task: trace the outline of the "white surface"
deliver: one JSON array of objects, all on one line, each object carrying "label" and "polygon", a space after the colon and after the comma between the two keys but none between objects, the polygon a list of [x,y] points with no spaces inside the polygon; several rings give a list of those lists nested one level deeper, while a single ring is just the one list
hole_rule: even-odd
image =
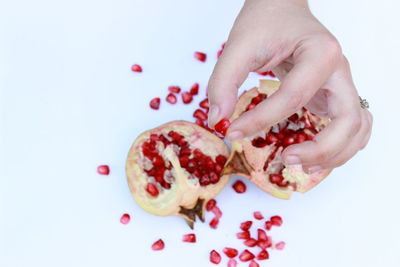
[{"label": "white surface", "polygon": [[[369,146],[346,165],[334,171],[326,181],[306,195],[296,194],[290,202],[274,199],[251,185],[245,195],[236,195],[229,186],[217,197],[224,213],[219,230],[212,230],[205,224],[196,226],[199,242],[193,245],[180,242],[181,234],[189,232],[181,219],[155,217],[140,210],[130,196],[124,174],[125,156],[134,138],[142,131],[173,119],[190,119],[194,106],[176,107],[163,104],[160,111],[149,111],[148,100],[155,96],[164,96],[168,85],[178,84],[187,89],[193,82],[200,82],[202,93],[215,61],[215,54],[226,37],[242,1],[215,0],[193,1],[136,1],[132,0],[98,1],[4,1],[0,1],[0,42],[1,134],[0,209],[0,267],[95,266],[208,266],[208,251],[239,243],[234,236],[240,221],[250,217],[252,210],[260,210],[266,215],[281,214],[285,222],[281,229],[273,231],[273,237],[287,242],[287,250],[272,253],[272,259],[264,266],[307,266],[392,267],[399,266],[399,189],[400,183],[398,156],[399,147],[398,104],[400,96],[398,85],[399,39],[399,4],[395,1],[312,1],[311,5],[316,15],[340,40],[353,68],[354,78],[362,96],[369,100],[375,120],[373,136]],[[151,243],[161,236],[166,242],[166,250],[156,253],[150,250]],[[205,65],[193,60],[192,53],[196,50],[208,52],[209,59]],[[96,166],[103,163],[111,165],[111,175],[107,177],[97,175]],[[120,225],[119,218],[124,211],[133,215],[130,225]],[[145,71],[139,75],[131,72],[129,66],[139,62]],[[251,76],[244,89],[256,85],[256,76]]]}]

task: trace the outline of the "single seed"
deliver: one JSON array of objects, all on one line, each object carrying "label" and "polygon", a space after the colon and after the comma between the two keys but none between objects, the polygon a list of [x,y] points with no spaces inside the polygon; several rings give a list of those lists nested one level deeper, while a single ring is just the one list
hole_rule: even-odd
[{"label": "single seed", "polygon": [[184,104],[188,104],[192,102],[193,98],[193,96],[189,93],[191,92],[183,92],[181,96],[182,96],[182,100]]},{"label": "single seed", "polygon": [[268,239],[268,237],[266,233],[263,229],[260,228],[258,229],[257,230],[258,241],[267,241]]},{"label": "single seed", "polygon": [[103,175],[109,175],[110,171],[109,166],[107,165],[101,165],[97,167],[97,170],[98,174]]},{"label": "single seed", "polygon": [[159,192],[156,186],[157,185],[155,185],[152,183],[148,183],[146,187],[146,191],[152,196],[154,197],[158,196]]},{"label": "single seed", "polygon": [[207,57],[208,56],[204,53],[200,52],[195,51],[197,52],[194,52],[194,57],[198,60],[202,62],[205,62]]},{"label": "single seed", "polygon": [[197,83],[193,84],[193,85],[190,90],[190,94],[193,96],[198,94],[199,89],[199,85],[200,84]]},{"label": "single seed", "polygon": [[230,259],[228,262],[227,267],[237,267],[237,261],[234,259]]},{"label": "single seed", "polygon": [[249,267],[259,267],[260,265],[254,260],[253,259],[249,265]]},{"label": "single seed", "polygon": [[238,254],[238,250],[234,248],[227,247],[226,246],[223,250],[224,253],[227,257],[232,258],[236,257]]},{"label": "single seed", "polygon": [[252,238],[249,239],[244,241],[244,245],[249,246],[247,247],[252,247],[256,246],[258,241],[256,239]]},{"label": "single seed", "polygon": [[262,252],[261,250],[257,256],[257,260],[265,260],[269,258],[269,254],[267,250],[263,249]]},{"label": "single seed", "polygon": [[215,264],[219,264],[221,261],[221,257],[219,253],[217,251],[213,250],[210,253],[210,262]]},{"label": "single seed", "polygon": [[161,239],[157,240],[157,241],[153,243],[152,248],[152,249],[156,251],[164,249],[165,245],[163,240]]},{"label": "single seed", "polygon": [[236,234],[238,239],[250,239],[250,232],[248,231],[244,231]]},{"label": "single seed", "polygon": [[155,97],[157,98],[153,98],[150,102],[149,104],[152,109],[158,110],[160,106],[160,101],[161,101],[159,97]]},{"label": "single seed", "polygon": [[190,234],[185,234],[182,239],[183,242],[195,243],[196,241],[196,235],[192,233]]},{"label": "single seed", "polygon": [[171,104],[175,104],[177,102],[177,98],[173,93],[169,93],[166,98],[166,101]]},{"label": "single seed", "polygon": [[126,213],[122,215],[120,219],[120,223],[125,225],[129,223],[130,221],[130,215]]},{"label": "single seed", "polygon": [[272,225],[271,221],[266,221],[265,224],[265,229],[269,231],[270,229],[271,231]]},{"label": "single seed", "polygon": [[251,221],[247,221],[242,223],[241,222],[240,229],[244,231],[248,231],[251,227],[253,222]]},{"label": "single seed", "polygon": [[253,214],[254,218],[258,220],[260,220],[264,219],[264,217],[261,212],[257,211],[256,210]]},{"label": "single seed", "polygon": [[224,118],[217,123],[214,128],[216,132],[222,135],[223,136],[225,136],[228,129],[230,125],[230,121],[228,119]]},{"label": "single seed", "polygon": [[210,221],[209,226],[214,229],[215,229],[217,228],[219,223],[219,218],[217,217],[215,217]]},{"label": "single seed", "polygon": [[142,71],[142,67],[140,65],[136,64],[135,64],[131,66],[131,71],[136,72],[137,72],[141,73]]},{"label": "single seed", "polygon": [[275,248],[278,250],[283,250],[285,247],[285,242],[283,241],[281,241],[275,244]]},{"label": "single seed", "polygon": [[193,117],[197,118],[198,119],[203,121],[207,120],[208,116],[207,115],[204,111],[200,109],[196,109],[194,113],[193,112]]},{"label": "single seed", "polygon": [[216,205],[217,203],[215,199],[211,199],[207,202],[206,206],[206,210],[209,211],[213,210],[213,209]]},{"label": "single seed", "polygon": [[181,92],[181,88],[178,86],[169,86],[168,89],[171,93],[175,93],[177,94]]},{"label": "single seed", "polygon": [[278,226],[278,227],[282,225],[283,221],[281,217],[276,215],[277,216],[272,216],[270,219],[270,220],[272,224],[272,225],[277,226]]},{"label": "single seed", "polygon": [[240,194],[245,192],[246,191],[246,187],[245,182],[244,184],[241,180],[237,180],[232,186],[235,191],[235,192]]},{"label": "single seed", "polygon": [[246,262],[251,260],[255,258],[254,254],[249,251],[250,250],[245,249],[239,256],[239,258],[242,262]]}]

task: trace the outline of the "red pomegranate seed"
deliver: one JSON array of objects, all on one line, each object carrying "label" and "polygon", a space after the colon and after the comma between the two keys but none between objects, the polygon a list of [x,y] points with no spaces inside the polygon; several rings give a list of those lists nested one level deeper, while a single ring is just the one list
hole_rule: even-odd
[{"label": "red pomegranate seed", "polygon": [[146,187],[146,190],[150,195],[154,197],[158,196],[159,192],[155,184],[151,183],[148,183]]},{"label": "red pomegranate seed", "polygon": [[215,126],[214,128],[216,132],[220,133],[223,136],[225,136],[228,129],[230,125],[230,121],[228,119],[224,118],[225,119],[220,120]]},{"label": "red pomegranate seed", "polygon": [[207,98],[203,100],[199,103],[199,105],[200,107],[208,110],[209,109],[209,105],[208,98]]},{"label": "red pomegranate seed", "polygon": [[246,192],[246,187],[245,183],[240,180],[237,180],[232,186],[235,191],[240,194]]},{"label": "red pomegranate seed", "polygon": [[269,258],[269,254],[267,250],[263,249],[257,256],[257,258],[256,256],[257,260],[265,260]]},{"label": "red pomegranate seed", "polygon": [[158,110],[160,106],[160,101],[161,101],[159,97],[155,97],[157,98],[153,98],[150,102],[149,104],[152,109]]},{"label": "red pomegranate seed", "polygon": [[249,246],[247,247],[252,247],[256,246],[258,241],[256,239],[252,238],[249,239],[244,241],[244,245]]},{"label": "red pomegranate seed", "polygon": [[142,67],[140,65],[136,64],[135,64],[131,66],[131,71],[136,72],[140,72],[138,73],[142,72]]},{"label": "red pomegranate seed", "polygon": [[278,227],[282,225],[283,221],[281,217],[279,216],[272,216],[270,219],[270,220],[272,224],[272,225],[277,226],[278,226]]},{"label": "red pomegranate seed", "polygon": [[271,221],[266,221],[265,224],[265,229],[269,231],[270,229],[271,231],[272,225]]},{"label": "red pomegranate seed", "polygon": [[217,58],[219,58],[223,52],[223,49],[222,49],[218,51],[217,54]]},{"label": "red pomegranate seed", "polygon": [[249,267],[259,267],[260,265],[255,261],[253,259],[249,265]]},{"label": "red pomegranate seed", "polygon": [[232,258],[236,257],[238,254],[238,250],[234,248],[227,247],[226,246],[223,250],[224,253],[227,257]]},{"label": "red pomegranate seed", "polygon": [[215,229],[217,228],[219,223],[219,219],[218,217],[214,217],[210,222],[209,224],[211,228]]},{"label": "red pomegranate seed", "polygon": [[165,245],[163,240],[161,239],[157,240],[154,244],[153,242],[152,249],[156,251],[164,249]]},{"label": "red pomegranate seed", "polygon": [[199,89],[199,85],[200,84],[197,83],[193,84],[193,85],[190,90],[190,94],[193,96],[198,94]]},{"label": "red pomegranate seed", "polygon": [[194,57],[198,60],[202,62],[205,62],[207,57],[208,56],[204,53],[200,52],[194,52]]},{"label": "red pomegranate seed", "polygon": [[247,221],[242,223],[241,222],[240,229],[244,231],[248,231],[251,227],[253,222],[251,221]]},{"label": "red pomegranate seed", "polygon": [[193,96],[188,92],[183,92],[181,96],[182,96],[182,100],[184,104],[188,104],[192,102],[193,98]]},{"label": "red pomegranate seed", "polygon": [[265,231],[264,230],[259,228],[258,230],[257,228],[258,240],[261,241],[267,241],[268,239],[268,237]]},{"label": "red pomegranate seed", "polygon": [[236,234],[238,239],[250,239],[250,232],[248,231],[244,231]]},{"label": "red pomegranate seed", "polygon": [[283,250],[285,247],[285,242],[283,241],[281,241],[275,244],[275,248],[278,250]]},{"label": "red pomegranate seed", "polygon": [[215,160],[218,164],[224,166],[227,160],[227,158],[223,155],[218,155]]},{"label": "red pomegranate seed", "polygon": [[221,261],[221,257],[219,253],[217,251],[213,250],[210,253],[210,262],[215,264],[219,264]]},{"label": "red pomegranate seed", "polygon": [[120,223],[124,224],[125,225],[129,223],[130,221],[130,215],[126,213],[122,215],[120,219]]},{"label": "red pomegranate seed", "polygon": [[167,95],[166,100],[167,102],[171,104],[175,104],[177,101],[177,97],[172,93],[171,93]]},{"label": "red pomegranate seed", "polygon": [[216,205],[217,203],[215,199],[210,199],[206,204],[206,209],[207,211],[211,211]]},{"label": "red pomegranate seed", "polygon": [[253,214],[254,218],[258,220],[260,220],[264,219],[264,217],[261,212],[257,211],[256,210]]},{"label": "red pomegranate seed", "polygon": [[193,117],[197,118],[198,119],[203,121],[207,120],[208,116],[207,115],[204,111],[200,109],[196,109],[194,113],[193,112]]},{"label": "red pomegranate seed", "polygon": [[110,171],[109,166],[107,165],[101,165],[97,167],[97,170],[98,174],[103,175],[109,175]]},{"label": "red pomegranate seed", "polygon": [[257,246],[261,248],[262,249],[266,249],[270,247],[271,247],[271,245],[269,241],[261,240],[257,242]]},{"label": "red pomegranate seed", "polygon": [[185,234],[182,239],[183,242],[195,243],[196,241],[196,235],[192,233],[190,234]]},{"label": "red pomegranate seed", "polygon": [[219,208],[220,207],[214,206],[212,210],[212,211],[217,218],[221,218],[223,213],[222,212]]},{"label": "red pomegranate seed", "polygon": [[199,119],[196,119],[195,123],[201,127],[205,127],[206,125],[204,121]]},{"label": "red pomegranate seed", "polygon": [[254,259],[255,258],[254,254],[249,251],[250,250],[245,249],[239,256],[239,258],[242,262],[246,262]]},{"label": "red pomegranate seed", "polygon": [[181,89],[179,86],[169,86],[168,89],[171,93],[176,93],[176,94],[180,93]]},{"label": "red pomegranate seed", "polygon": [[237,267],[237,261],[234,259],[230,259],[228,262],[227,267]]}]

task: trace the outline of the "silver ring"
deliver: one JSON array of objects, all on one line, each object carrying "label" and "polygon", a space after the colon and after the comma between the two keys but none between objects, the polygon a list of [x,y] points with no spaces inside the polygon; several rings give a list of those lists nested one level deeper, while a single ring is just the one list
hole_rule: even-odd
[{"label": "silver ring", "polygon": [[369,109],[369,104],[367,100],[365,99],[361,99],[363,98],[359,97],[360,101],[361,108],[364,109]]}]

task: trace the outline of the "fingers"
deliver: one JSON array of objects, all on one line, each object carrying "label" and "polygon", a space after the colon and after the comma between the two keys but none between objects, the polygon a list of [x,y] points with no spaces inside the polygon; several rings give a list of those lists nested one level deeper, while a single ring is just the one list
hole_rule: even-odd
[{"label": "fingers", "polygon": [[252,55],[250,54],[253,49],[249,46],[251,45],[244,42],[230,42],[232,43],[227,43],[222,54],[219,59],[210,78],[208,86],[208,96],[210,105],[209,118],[209,124],[212,128],[217,122],[223,118],[229,118],[233,112],[237,99],[237,91],[244,81],[250,72]]},{"label": "fingers", "polygon": [[267,128],[288,117],[296,111],[307,104],[310,99],[325,82],[335,69],[339,56],[338,49],[334,48],[329,51],[322,45],[306,45],[303,47],[299,48],[294,53],[294,65],[282,82],[279,90],[270,97],[258,105],[253,109],[243,114],[230,125],[227,136],[231,141],[255,134]]},{"label": "fingers", "polygon": [[362,125],[360,129],[356,135],[348,141],[348,145],[346,145],[344,149],[336,155],[329,159],[323,162],[319,163],[315,165],[303,165],[303,168],[306,172],[311,173],[324,169],[331,169],[342,165],[348,161],[351,158],[361,149],[365,146],[365,142],[367,142],[370,136],[372,127],[372,118],[369,112],[363,109],[361,112],[362,121]]}]

